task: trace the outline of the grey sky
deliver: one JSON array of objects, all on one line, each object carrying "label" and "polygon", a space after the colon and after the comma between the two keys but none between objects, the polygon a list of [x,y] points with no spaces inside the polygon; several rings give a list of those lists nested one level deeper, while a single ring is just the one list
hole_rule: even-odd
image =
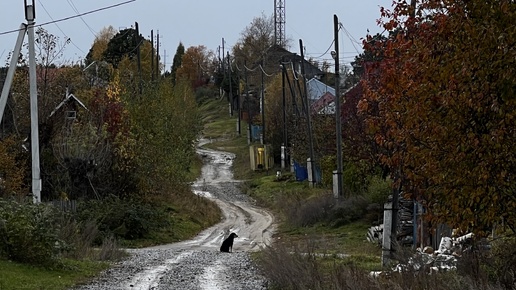
[{"label": "grey sky", "polygon": [[[185,47],[203,45],[216,53],[224,38],[226,51],[239,39],[241,33],[255,17],[260,17],[263,13],[267,16],[274,14],[274,0],[223,0],[219,1],[207,0],[174,1],[168,0],[137,0],[120,6],[64,21],[43,26],[46,30],[64,40],[69,36],[72,42],[64,49],[65,57],[61,62],[77,62],[83,59],[90,48],[97,33],[103,28],[112,25],[116,30],[130,27],[137,21],[142,35],[150,40],[150,31],[154,30],[155,37],[159,30],[161,60],[166,62],[166,68],[169,69],[178,44],[181,40]],[[361,50],[361,38],[365,36],[368,30],[373,34],[384,31],[375,22],[380,17],[379,6],[391,7],[391,0],[322,0],[318,1],[298,0],[284,0],[286,9],[286,37],[292,40],[290,50],[299,54],[299,39],[303,40],[306,56],[321,60],[332,60],[329,52],[323,56],[333,41],[333,14],[337,15],[349,35],[344,31],[339,32],[340,56],[342,63],[349,63]],[[127,1],[128,0],[33,0],[36,5],[36,24],[41,24],[87,12]],[[25,21],[23,0],[17,4],[3,5],[0,20],[0,33],[17,29],[21,23]],[[13,49],[17,33],[0,34],[0,61],[3,66],[8,53]]]}]

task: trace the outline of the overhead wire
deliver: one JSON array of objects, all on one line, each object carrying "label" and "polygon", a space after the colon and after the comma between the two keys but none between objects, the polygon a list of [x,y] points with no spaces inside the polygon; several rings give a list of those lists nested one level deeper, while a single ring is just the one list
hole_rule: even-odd
[{"label": "overhead wire", "polygon": [[[82,21],[94,36],[97,37],[97,34],[91,27],[84,19],[81,15],[80,17],[81,21]],[[79,10],[77,8],[73,2],[73,0],[67,0],[67,1],[73,10],[78,14],[80,14]]]},{"label": "overhead wire", "polygon": [[[71,38],[67,36],[67,35],[61,28],[57,23],[53,23],[56,25],[56,26],[61,32],[66,39],[66,42],[69,42],[68,41],[80,51],[85,54],[87,53],[82,50],[82,49],[73,42]],[[38,2],[49,17],[50,19],[54,20],[53,18],[48,11],[41,0]],[[61,49],[62,51],[62,48]]]},{"label": "overhead wire", "polygon": [[293,73],[293,78],[297,81],[300,79],[296,76],[297,74],[297,73],[294,68],[293,63],[294,62],[290,61],[291,68]]},{"label": "overhead wire", "polygon": [[339,29],[340,31],[342,27],[342,31],[341,33],[345,34],[350,41],[353,47],[357,53],[358,54],[360,55],[360,53],[355,44],[363,45],[357,41],[353,37],[349,32],[343,25],[343,24],[339,22]]},{"label": "overhead wire", "polygon": [[260,63],[259,67],[264,75],[268,77],[272,77],[273,75],[274,74],[270,74],[266,73],[264,69]]},{"label": "overhead wire", "polygon": [[257,70],[259,68],[257,67],[256,67],[253,69],[248,68],[245,64],[244,67],[247,71],[251,71],[252,72]]},{"label": "overhead wire", "polygon": [[321,58],[328,53],[334,44],[335,43],[335,39],[333,39],[327,50],[322,54],[320,56],[314,57],[312,57],[318,59]]},{"label": "overhead wire", "polygon": [[[96,13],[101,11],[111,9],[120,6],[128,4],[132,2],[135,2],[137,0],[129,0],[122,2],[108,6],[92,10],[86,12],[71,16],[66,17],[56,20],[54,20],[46,22],[39,24],[35,24],[34,27],[39,27],[47,25],[65,21],[72,19],[90,14]],[[1,32],[0,31],[0,36],[3,35],[19,32],[19,31],[25,29],[23,28],[19,28],[17,29]]]}]

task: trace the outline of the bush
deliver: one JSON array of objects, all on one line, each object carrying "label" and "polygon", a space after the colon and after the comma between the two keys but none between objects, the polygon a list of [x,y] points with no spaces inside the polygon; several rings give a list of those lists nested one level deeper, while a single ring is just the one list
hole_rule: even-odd
[{"label": "bush", "polygon": [[492,246],[491,261],[490,269],[496,278],[497,281],[508,289],[512,287],[516,288],[516,236],[506,237],[500,238],[492,242]]},{"label": "bush", "polygon": [[346,195],[359,195],[364,193],[366,182],[366,176],[362,171],[359,166],[353,163],[348,163],[344,165],[342,173],[343,193]]},{"label": "bush", "polygon": [[195,89],[195,96],[198,103],[202,103],[207,100],[216,98],[216,93],[217,93],[214,87],[212,86],[202,86]]},{"label": "bush", "polygon": [[322,174],[321,182],[323,187],[330,188],[332,187],[333,183],[333,172],[336,168],[336,156],[334,155],[327,155],[323,157],[322,157],[320,161],[320,163]]},{"label": "bush", "polygon": [[18,262],[45,265],[51,265],[55,263],[60,253],[70,247],[59,237],[61,213],[50,205],[18,202],[11,200],[0,200],[0,257],[10,259]]},{"label": "bush", "polygon": [[388,196],[392,194],[392,180],[385,180],[379,176],[375,175],[370,178],[365,195],[369,202],[373,204],[378,204],[382,205],[387,202]]},{"label": "bush", "polygon": [[[78,208],[78,216],[80,221],[85,222],[91,220],[95,221],[102,237],[108,237],[113,234],[117,238],[129,240],[144,238],[153,230],[168,225],[165,213],[155,205],[141,201],[128,200],[111,197],[101,200],[92,200],[81,203]],[[100,238],[95,240],[98,245],[102,242]]]},{"label": "bush", "polygon": [[293,198],[285,202],[285,206],[283,208],[289,224],[298,227],[304,227],[313,225],[319,222],[326,221],[329,217],[330,211],[335,205],[335,200],[331,194],[322,194],[307,199],[299,198]]},{"label": "bush", "polygon": [[364,197],[360,196],[353,196],[340,201],[332,210],[329,217],[329,221],[331,226],[335,227],[339,227],[348,223],[362,219],[366,215],[368,206],[368,201]]},{"label": "bush", "polygon": [[368,209],[368,203],[367,199],[361,196],[354,196],[337,201],[331,193],[324,193],[313,196],[309,198],[303,197],[302,193],[293,193],[289,195],[282,196],[277,205],[286,219],[286,223],[292,226],[299,227],[305,227],[314,225],[321,222],[326,223],[334,227],[338,227],[361,219],[365,217]]},{"label": "bush", "polygon": [[366,217],[365,217],[367,221],[375,224],[379,224],[383,218],[384,206],[392,192],[392,181],[388,179],[386,180],[377,175],[374,175],[369,178],[369,182],[364,196],[370,204],[367,209]]},{"label": "bush", "polygon": [[292,252],[285,246],[279,244],[272,247],[268,247],[263,250],[259,256],[258,265],[264,274],[272,284],[272,289],[323,289],[321,268],[317,261],[314,253],[300,253],[297,251]]}]

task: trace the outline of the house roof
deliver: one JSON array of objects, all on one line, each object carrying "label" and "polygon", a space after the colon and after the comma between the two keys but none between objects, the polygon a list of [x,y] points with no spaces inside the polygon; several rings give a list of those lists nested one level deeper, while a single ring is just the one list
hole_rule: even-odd
[{"label": "house roof", "polygon": [[[321,114],[331,114],[335,113],[335,102],[334,104],[335,96],[335,89],[328,87],[329,89],[325,92],[323,92],[321,96],[316,99],[311,99],[312,102],[311,107],[314,112]],[[361,83],[357,83],[351,87],[341,94],[345,101],[341,106],[341,111],[343,115],[348,115],[352,113],[348,108],[351,103],[355,104],[355,108],[362,91]],[[310,87],[309,92],[310,94]]]},{"label": "house roof", "polygon": [[88,110],[84,104],[76,97],[72,94],[68,94],[61,103],[59,103],[55,109],[51,112],[48,118],[52,117],[56,112],[60,110],[60,108],[70,101],[74,101],[82,107],[87,110]]},{"label": "house roof", "polygon": [[313,101],[316,100],[320,99],[321,97],[327,93],[329,93],[334,96],[335,94],[335,90],[333,87],[329,86],[326,84],[315,78],[313,78],[308,81],[307,82],[307,86],[309,99]]},{"label": "house roof", "polygon": [[325,92],[319,99],[312,103],[311,107],[314,112],[321,114],[331,114],[335,113],[335,106],[334,101],[335,97],[334,94],[333,94],[329,92]]},{"label": "house roof", "polygon": [[278,45],[273,45],[264,52],[263,60],[265,66],[270,66],[276,69],[281,62],[290,62],[295,64],[296,71],[300,71],[300,64],[303,63],[305,70],[305,74],[307,78],[324,75],[324,73],[316,66],[305,59],[303,60],[300,55],[289,51],[282,47]]}]

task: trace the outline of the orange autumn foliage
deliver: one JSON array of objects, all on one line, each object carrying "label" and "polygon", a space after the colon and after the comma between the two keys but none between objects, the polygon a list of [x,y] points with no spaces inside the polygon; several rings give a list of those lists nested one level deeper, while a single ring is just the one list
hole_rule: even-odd
[{"label": "orange autumn foliage", "polygon": [[383,25],[391,33],[386,41],[369,45],[368,38],[364,41],[366,49],[382,56],[382,60],[368,65],[368,77],[363,80],[365,95],[358,107],[366,117],[369,133],[373,134],[377,143],[385,149],[379,159],[390,168],[398,184],[402,184],[405,193],[426,205],[432,221],[484,235],[493,224],[503,220],[515,229],[516,223],[516,133],[516,21],[516,4],[509,0],[487,1],[424,0],[419,2],[415,10],[402,0],[396,0],[392,10],[382,9]]}]

